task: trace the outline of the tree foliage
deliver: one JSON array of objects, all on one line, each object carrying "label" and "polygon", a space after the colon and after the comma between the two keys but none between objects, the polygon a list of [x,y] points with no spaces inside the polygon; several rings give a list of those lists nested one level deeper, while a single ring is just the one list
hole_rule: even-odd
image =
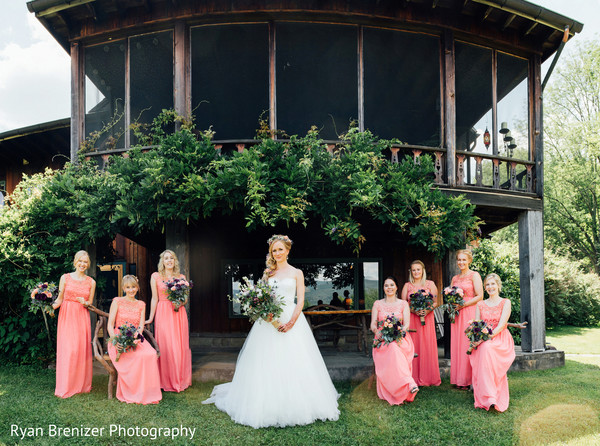
[{"label": "tree foliage", "polygon": [[581,259],[598,274],[600,273],[600,107],[600,41],[591,41],[578,46],[573,53],[565,57],[562,65],[554,76],[552,85],[545,94],[544,104],[545,170],[545,233],[551,246],[565,247],[568,253],[576,259]]}]

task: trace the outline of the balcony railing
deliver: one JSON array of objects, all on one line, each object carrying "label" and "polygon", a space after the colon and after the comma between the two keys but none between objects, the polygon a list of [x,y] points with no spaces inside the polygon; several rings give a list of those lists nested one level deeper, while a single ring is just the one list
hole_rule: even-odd
[{"label": "balcony railing", "polygon": [[[529,194],[534,193],[534,162],[502,156],[462,151],[456,151],[456,186],[463,188],[470,188],[486,190],[504,190]],[[440,185],[448,185],[446,167],[447,152],[445,148],[400,144],[391,145],[389,156],[392,163],[397,163],[406,156],[411,157],[415,163],[420,163],[421,156],[432,156],[434,164],[434,183]],[[213,146],[219,155],[225,151],[236,151],[241,152],[259,143],[261,140],[249,139],[234,139],[230,140],[213,140]],[[102,151],[90,152],[85,155],[86,159],[100,157],[99,166],[103,169],[111,155],[122,154],[125,158],[129,149],[121,148]],[[342,146],[345,142],[337,140],[324,140],[327,151],[333,154],[338,146]],[[149,150],[157,146],[146,146],[141,150]],[[290,140],[278,140],[284,142]]]}]

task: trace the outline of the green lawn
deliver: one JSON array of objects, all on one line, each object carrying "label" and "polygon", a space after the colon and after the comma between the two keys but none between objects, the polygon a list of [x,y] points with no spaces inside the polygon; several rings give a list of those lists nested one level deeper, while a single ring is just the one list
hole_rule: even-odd
[{"label": "green lawn", "polygon": [[592,327],[594,328],[565,326],[566,327],[559,327],[547,330],[546,337],[548,343],[556,347],[560,350],[564,350],[568,354],[591,354],[600,355],[600,327]]},{"label": "green lawn", "polygon": [[[213,384],[196,383],[182,394],[165,393],[163,401],[156,406],[136,406],[106,399],[107,376],[94,376],[92,393],[61,400],[53,396],[54,371],[22,367],[0,366],[0,444],[155,444],[241,445],[254,444],[277,445],[386,445],[392,443],[402,445],[459,445],[564,444],[577,445],[600,444],[600,367],[568,361],[566,367],[552,370],[510,373],[511,404],[507,412],[500,414],[474,409],[472,393],[451,388],[446,380],[439,388],[423,388],[414,403],[392,407],[377,398],[374,388],[369,390],[366,383],[335,383],[342,396],[340,400],[341,418],[336,422],[318,422],[311,425],[284,429],[274,428],[256,430],[235,424],[212,405],[206,406],[200,404],[210,393]],[[193,440],[178,438],[172,440],[161,436],[158,441],[130,436],[109,436],[110,425],[119,425],[125,428],[145,427],[150,428],[183,426],[197,429]],[[104,427],[104,435],[94,438],[74,437],[48,438],[50,424],[62,427]],[[44,436],[22,441],[10,432],[12,423],[22,428],[43,428]]]}]

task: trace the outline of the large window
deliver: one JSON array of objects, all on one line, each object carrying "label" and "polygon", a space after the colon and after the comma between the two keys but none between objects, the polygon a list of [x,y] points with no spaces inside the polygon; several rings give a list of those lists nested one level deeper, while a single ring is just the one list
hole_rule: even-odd
[{"label": "large window", "polygon": [[291,134],[304,135],[314,124],[320,131],[320,136],[325,139],[338,139],[338,136],[347,131],[350,122],[358,119],[357,33],[357,27],[327,24],[281,23],[276,27],[277,43],[276,65],[277,81],[277,127]]},{"label": "large window", "polygon": [[241,24],[237,25],[205,26],[192,29],[191,35],[192,47],[191,59],[192,77],[192,107],[198,129],[203,130],[210,128],[215,132],[215,139],[251,139],[255,136],[260,116],[268,119],[269,99],[269,59],[268,28],[267,24]]},{"label": "large window", "polygon": [[[381,297],[381,261],[376,259],[334,259],[305,260],[299,259],[293,264],[304,272],[306,289],[304,308],[312,307],[321,303],[340,306],[335,300],[336,298],[342,303],[345,297],[352,298],[352,309],[372,309],[373,302]],[[264,267],[264,263],[257,261],[229,261],[225,263],[224,270],[229,289],[229,295],[233,296],[239,292],[239,287],[245,277],[253,282],[261,278]],[[230,301],[230,317],[243,317],[239,304]]]},{"label": "large window", "polygon": [[[130,44],[131,102],[130,111],[132,124],[149,124],[160,113],[163,108],[173,108],[173,35],[171,31],[146,35],[130,38]],[[135,136],[132,135],[131,145],[136,144]]]},{"label": "large window", "polygon": [[431,146],[440,146],[440,93],[439,38],[420,34],[370,28],[364,28],[364,101],[365,127],[381,138],[397,138],[404,143]]},{"label": "large window", "polygon": [[86,48],[85,53],[85,108],[86,112],[85,121],[85,130],[86,136],[96,132],[98,136],[94,142],[94,149],[105,150],[124,146],[125,118],[125,69],[127,41],[122,40]]}]

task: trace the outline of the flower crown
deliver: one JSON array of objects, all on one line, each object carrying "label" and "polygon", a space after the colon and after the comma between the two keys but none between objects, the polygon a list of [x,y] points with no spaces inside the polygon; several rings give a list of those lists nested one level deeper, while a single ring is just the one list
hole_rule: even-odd
[{"label": "flower crown", "polygon": [[288,236],[284,235],[276,234],[269,238],[267,242],[269,246],[276,241],[280,241],[289,243],[290,245],[294,243],[292,241]]}]

